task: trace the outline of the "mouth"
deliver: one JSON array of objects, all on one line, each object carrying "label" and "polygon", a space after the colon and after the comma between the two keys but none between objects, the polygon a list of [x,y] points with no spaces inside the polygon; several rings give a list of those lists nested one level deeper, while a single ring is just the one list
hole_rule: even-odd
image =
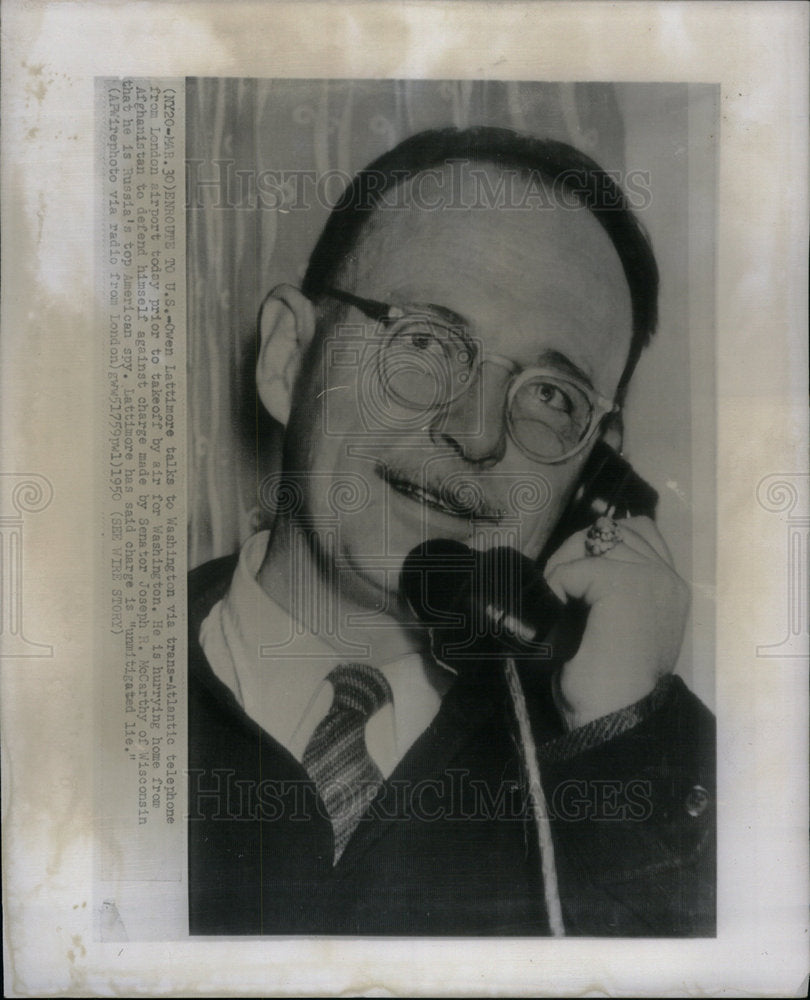
[{"label": "mouth", "polygon": [[503,517],[503,512],[489,507],[472,486],[467,489],[463,487],[450,488],[438,486],[422,485],[413,482],[406,474],[379,464],[375,469],[376,474],[396,493],[414,502],[446,515],[462,520],[499,524]]}]

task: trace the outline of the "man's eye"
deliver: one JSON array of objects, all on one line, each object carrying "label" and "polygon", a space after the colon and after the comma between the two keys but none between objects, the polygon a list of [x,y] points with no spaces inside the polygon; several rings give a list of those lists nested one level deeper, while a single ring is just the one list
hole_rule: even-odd
[{"label": "man's eye", "polygon": [[428,353],[444,358],[450,354],[451,345],[448,338],[441,330],[425,324],[419,324],[402,331],[398,336],[397,340],[405,346],[408,350],[423,354]]},{"label": "man's eye", "polygon": [[555,410],[570,414],[574,408],[571,400],[568,395],[557,386],[551,383],[545,382],[539,382],[535,384],[535,394],[537,401]]},{"label": "man's eye", "polygon": [[420,351],[428,350],[435,343],[435,339],[431,333],[426,331],[415,331],[410,334],[410,345]]}]

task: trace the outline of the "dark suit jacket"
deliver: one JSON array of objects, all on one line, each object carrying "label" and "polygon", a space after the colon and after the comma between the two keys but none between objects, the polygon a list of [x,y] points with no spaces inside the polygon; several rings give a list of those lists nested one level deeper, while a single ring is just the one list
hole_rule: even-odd
[{"label": "dark suit jacket", "polygon": [[[241,710],[231,693],[213,674],[198,642],[199,627],[214,603],[226,593],[237,559],[209,562],[191,575],[189,609],[189,901],[191,934],[540,935],[549,934],[535,833],[526,808],[507,698],[496,676],[456,684],[444,698],[438,715],[397,766],[333,868],[331,827],[314,787],[301,765]],[[567,934],[609,936],[708,936],[714,934],[714,735],[712,714],[674,677],[637,707],[563,735],[543,680],[526,679],[550,814],[563,915]]]}]

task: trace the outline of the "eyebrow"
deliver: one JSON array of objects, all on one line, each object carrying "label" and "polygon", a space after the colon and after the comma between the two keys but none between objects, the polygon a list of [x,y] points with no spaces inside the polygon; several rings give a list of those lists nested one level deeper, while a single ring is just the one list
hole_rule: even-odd
[{"label": "eyebrow", "polygon": [[449,325],[469,328],[470,324],[467,318],[444,306],[433,303],[408,302],[398,303],[384,302],[359,296],[343,289],[327,288],[324,294],[351,305],[363,312],[369,317],[377,321],[385,322],[395,318],[390,315],[392,310],[399,311],[407,316],[410,312],[428,312]]},{"label": "eyebrow", "polygon": [[458,326],[470,329],[470,321],[462,315],[444,306],[433,303],[429,303],[407,302],[402,304],[394,304],[395,308],[402,309],[406,314],[411,311],[424,311],[429,312],[446,323],[451,326]]},{"label": "eyebrow", "polygon": [[537,359],[538,365],[552,367],[576,379],[595,391],[591,378],[584,370],[566,355],[555,349],[546,349],[541,352]]}]

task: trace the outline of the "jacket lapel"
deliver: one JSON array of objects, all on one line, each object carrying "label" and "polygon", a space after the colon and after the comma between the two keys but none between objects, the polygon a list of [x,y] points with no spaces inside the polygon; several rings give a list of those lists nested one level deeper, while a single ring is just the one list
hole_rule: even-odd
[{"label": "jacket lapel", "polygon": [[336,874],[353,867],[370,846],[389,831],[393,823],[402,821],[408,815],[394,790],[396,786],[413,787],[416,783],[440,778],[455,761],[463,760],[465,750],[496,712],[503,712],[503,694],[497,683],[467,683],[458,682],[445,696],[438,714],[430,725],[409,750],[383,785],[349,841],[335,869]]}]

